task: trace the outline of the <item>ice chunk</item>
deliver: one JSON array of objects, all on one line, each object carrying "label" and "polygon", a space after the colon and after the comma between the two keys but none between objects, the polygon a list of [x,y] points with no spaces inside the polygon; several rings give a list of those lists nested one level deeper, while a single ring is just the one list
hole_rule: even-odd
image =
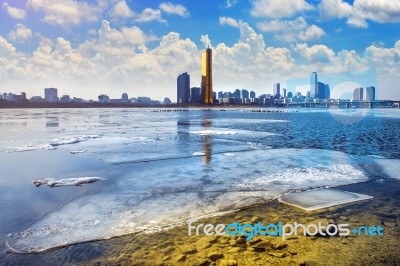
[{"label": "ice chunk", "polygon": [[374,162],[380,166],[385,174],[392,178],[399,179],[400,181],[400,159],[375,159]]},{"label": "ice chunk", "polygon": [[89,140],[87,139],[99,138],[100,136],[101,135],[91,134],[82,134],[84,135],[72,136],[66,136],[53,139],[48,142],[53,146],[58,146],[62,145],[80,143],[78,142]]},{"label": "ice chunk", "polygon": [[191,134],[202,135],[234,135],[238,133],[236,131],[232,131],[224,130],[225,131],[219,130],[201,130],[199,131],[192,131],[188,132]]},{"label": "ice chunk", "polygon": [[98,181],[102,179],[99,177],[78,177],[74,178],[56,179],[52,178],[38,179],[31,182],[34,184],[38,187],[42,185],[47,185],[50,187],[72,186],[79,186],[83,184],[92,183],[93,183]]},{"label": "ice chunk", "polygon": [[352,192],[343,191],[332,189],[315,189],[317,190],[312,190],[300,192],[296,192],[288,193],[279,197],[279,201],[302,209],[307,211],[311,211],[329,207],[342,204],[365,200],[374,198],[371,196],[365,195]]},{"label": "ice chunk", "polygon": [[88,193],[70,201],[54,212],[50,213],[34,223],[27,230],[6,236],[8,247],[16,252],[39,252],[58,247],[83,242],[109,238],[126,234],[146,231],[150,232],[156,228],[164,228],[173,226],[187,220],[214,213],[234,210],[266,202],[294,189],[307,189],[319,187],[344,185],[369,180],[356,161],[344,153],[324,150],[284,149],[257,149],[243,152],[235,151],[234,156],[227,156],[228,151],[210,155],[210,159],[206,164],[201,157],[191,156],[175,160],[171,163],[167,161],[155,161],[144,164],[124,164],[107,172],[110,176],[106,185],[100,184],[96,193]]}]

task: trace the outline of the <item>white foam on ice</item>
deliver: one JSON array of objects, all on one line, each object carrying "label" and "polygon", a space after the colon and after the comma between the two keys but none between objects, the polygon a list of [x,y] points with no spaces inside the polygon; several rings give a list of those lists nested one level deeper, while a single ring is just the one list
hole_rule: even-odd
[{"label": "white foam on ice", "polygon": [[36,222],[29,228],[22,232],[8,235],[6,241],[9,249],[22,253],[41,252],[54,248],[81,242],[103,239],[132,233],[151,232],[156,228],[167,228],[191,219],[219,212],[230,211],[266,202],[294,189],[302,189],[349,184],[368,180],[355,160],[340,152],[322,150],[276,149],[263,150],[259,149],[243,152],[236,152],[234,157],[221,154],[212,154],[207,164],[197,157],[176,160],[172,163],[150,162],[146,164],[125,165],[118,168],[118,178],[110,178],[106,186],[100,186],[97,194],[87,194],[72,200],[56,211],[48,214]]},{"label": "white foam on ice", "polygon": [[57,146],[71,144],[80,143],[78,142],[86,141],[90,139],[93,139],[101,137],[100,135],[94,134],[82,134],[84,135],[72,136],[65,136],[53,139],[49,141],[49,144],[53,146]]},{"label": "white foam on ice", "polygon": [[195,152],[194,151],[193,156],[202,156],[206,154],[203,152]]},{"label": "white foam on ice", "polygon": [[279,201],[302,209],[307,211],[311,211],[338,205],[354,202],[365,200],[372,199],[373,197],[367,195],[351,192],[343,191],[332,189],[314,189],[316,190],[311,190],[299,192],[294,192],[288,193],[279,197]]},{"label": "white foam on ice", "polygon": [[97,177],[78,177],[74,178],[70,178],[58,179],[50,178],[38,179],[31,182],[34,184],[38,187],[42,185],[46,185],[50,187],[74,186],[79,186],[84,184],[93,183],[98,181],[102,179],[103,178]]},{"label": "white foam on ice", "polygon": [[226,131],[218,130],[201,130],[197,131],[192,131],[188,132],[191,134],[200,135],[236,135],[237,133],[237,131],[233,131],[225,130]]},{"label": "white foam on ice", "polygon": [[70,150],[69,152],[72,154],[77,154],[84,153],[88,150]]},{"label": "white foam on ice", "polygon": [[50,144],[46,144],[39,146],[40,149],[45,150],[55,150],[56,148],[56,147]]},{"label": "white foam on ice", "polygon": [[246,179],[238,183],[238,187],[249,188],[257,188],[269,186],[276,186],[296,188],[300,188],[305,184],[309,183],[315,186],[337,186],[345,183],[349,180],[349,176],[351,176],[353,182],[362,182],[368,180],[368,179],[362,171],[354,166],[349,164],[336,164],[334,165],[315,167],[309,167],[305,168],[301,167],[296,167],[285,169],[273,174],[254,179]]}]

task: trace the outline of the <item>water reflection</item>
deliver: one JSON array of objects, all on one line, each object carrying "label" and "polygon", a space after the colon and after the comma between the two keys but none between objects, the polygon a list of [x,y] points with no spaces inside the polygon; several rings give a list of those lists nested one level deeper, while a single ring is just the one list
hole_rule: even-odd
[{"label": "water reflection", "polygon": [[[203,162],[207,165],[211,162],[212,154],[212,136],[207,134],[203,136],[202,149],[202,156]],[[206,130],[212,126],[212,122],[210,119],[206,118],[202,121],[201,125],[204,129],[205,130]]]}]

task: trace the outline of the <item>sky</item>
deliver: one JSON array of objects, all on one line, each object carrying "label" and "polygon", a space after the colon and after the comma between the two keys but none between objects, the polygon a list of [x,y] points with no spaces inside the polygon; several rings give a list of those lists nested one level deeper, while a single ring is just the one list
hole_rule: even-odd
[{"label": "sky", "polygon": [[355,87],[375,86],[378,99],[400,99],[400,0],[324,0],[320,1],[290,0],[170,0],[163,1],[137,0],[0,0],[0,92],[27,93],[28,98],[35,95],[43,96],[45,87],[58,87],[59,95],[68,94],[73,97],[96,99],[99,94],[107,94],[112,98],[120,98],[123,92],[128,93],[129,97],[148,96],[159,101],[167,97],[176,102],[176,77],[185,71],[191,75],[191,87],[200,86],[201,74],[201,51],[209,45],[213,50],[213,91],[254,90],[258,95],[272,92],[273,84],[278,82],[289,91],[300,91],[305,94],[308,87],[310,73],[316,71],[320,81],[330,84],[332,98],[340,98],[351,93]]}]

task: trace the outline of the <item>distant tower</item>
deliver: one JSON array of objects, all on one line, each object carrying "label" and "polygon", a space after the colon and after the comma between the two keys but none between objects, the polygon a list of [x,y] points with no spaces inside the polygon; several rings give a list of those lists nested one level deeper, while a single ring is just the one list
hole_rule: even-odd
[{"label": "distant tower", "polygon": [[318,94],[318,81],[317,74],[316,72],[312,72],[310,76],[310,96],[314,98],[317,98]]},{"label": "distant tower", "polygon": [[45,101],[48,102],[57,102],[58,100],[58,93],[56,88],[45,88],[44,91],[45,97]]},{"label": "distant tower", "polygon": [[177,77],[177,103],[179,104],[184,103],[188,103],[190,100],[190,75],[186,72],[181,74]]},{"label": "distant tower", "polygon": [[127,93],[123,93],[121,97],[121,100],[124,102],[128,102],[128,98],[129,100],[128,95]]},{"label": "distant tower", "polygon": [[273,92],[273,97],[276,98],[280,98],[281,96],[280,87],[280,83],[276,83],[275,85],[274,83]]},{"label": "distant tower", "polygon": [[201,102],[204,104],[213,104],[213,98],[212,77],[212,49],[208,48],[202,52],[202,80],[201,78],[202,97]]},{"label": "distant tower", "polygon": [[376,100],[376,96],[375,93],[376,95],[375,87],[371,86],[369,87],[367,87],[365,91],[365,100],[368,101],[374,101]]},{"label": "distant tower", "polygon": [[363,100],[363,89],[361,86],[360,88],[356,88],[353,93],[353,100]]}]

